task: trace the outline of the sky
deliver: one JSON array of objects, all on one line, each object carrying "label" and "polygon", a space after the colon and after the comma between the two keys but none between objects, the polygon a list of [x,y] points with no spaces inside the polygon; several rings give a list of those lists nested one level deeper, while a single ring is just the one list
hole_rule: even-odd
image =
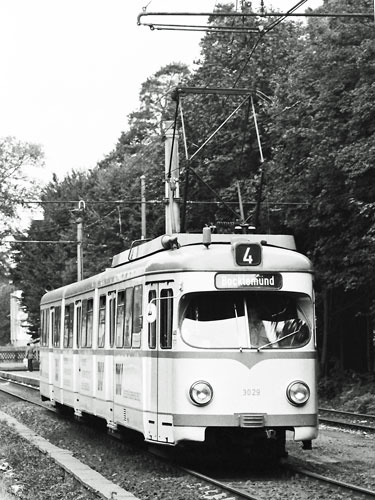
[{"label": "sky", "polygon": [[[122,131],[127,130],[127,115],[138,108],[138,96],[142,82],[163,66],[171,62],[184,62],[190,65],[199,57],[199,34],[190,32],[160,31],[137,25],[137,17],[145,6],[148,12],[174,11],[205,12],[213,11],[216,0],[0,0],[0,137],[13,136],[22,141],[41,144],[45,154],[45,181],[54,171],[61,180],[68,171],[92,168],[113,149]],[[271,4],[281,10],[293,7],[298,0],[264,0],[265,6],[270,10]],[[316,7],[320,0],[308,0],[303,7]],[[253,0],[253,6],[257,8],[261,1]]]}]

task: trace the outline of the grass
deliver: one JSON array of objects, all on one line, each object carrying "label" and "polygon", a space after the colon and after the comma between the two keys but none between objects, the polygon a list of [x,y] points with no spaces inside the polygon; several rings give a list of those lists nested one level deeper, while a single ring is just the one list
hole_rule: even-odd
[{"label": "grass", "polygon": [[319,383],[319,406],[323,406],[335,409],[375,415],[375,381],[374,376],[363,376],[350,371],[344,374],[339,372],[331,373],[329,377],[322,378]]},{"label": "grass", "polygon": [[[0,422],[0,469],[4,469],[0,473],[0,496],[1,500],[18,498],[28,500],[63,500],[90,500],[96,497],[82,486],[61,468],[55,462],[17,434],[13,429],[3,422]],[[15,495],[11,495],[12,489],[19,489]]]}]

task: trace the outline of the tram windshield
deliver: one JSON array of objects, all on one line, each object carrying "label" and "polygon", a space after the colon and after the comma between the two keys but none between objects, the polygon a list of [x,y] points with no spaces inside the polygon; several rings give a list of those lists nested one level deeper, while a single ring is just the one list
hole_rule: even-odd
[{"label": "tram windshield", "polygon": [[310,338],[312,329],[312,302],[308,296],[296,293],[276,292],[214,292],[190,294],[185,296],[182,300],[182,316],[180,325],[182,337],[186,343],[195,347],[206,348],[242,348],[271,349],[298,348],[306,345]]}]

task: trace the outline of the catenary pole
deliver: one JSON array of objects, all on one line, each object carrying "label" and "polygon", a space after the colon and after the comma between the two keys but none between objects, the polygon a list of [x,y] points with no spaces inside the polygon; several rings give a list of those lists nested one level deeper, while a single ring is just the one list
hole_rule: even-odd
[{"label": "catenary pole", "polygon": [[146,207],[145,186],[145,175],[140,176],[141,184],[141,240],[146,239]]},{"label": "catenary pole", "polygon": [[165,216],[165,224],[166,234],[171,234],[180,232],[180,213],[179,176],[178,145],[178,132],[175,130],[173,121],[164,121],[165,139],[165,201],[166,205]]}]

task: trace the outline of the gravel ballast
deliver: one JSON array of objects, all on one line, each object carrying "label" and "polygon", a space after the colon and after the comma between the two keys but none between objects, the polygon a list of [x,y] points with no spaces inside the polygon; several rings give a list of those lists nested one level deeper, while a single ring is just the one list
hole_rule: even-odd
[{"label": "gravel ballast", "polygon": [[[194,500],[207,499],[207,486],[172,465],[162,461],[148,453],[140,443],[118,442],[94,428],[68,420],[47,412],[42,408],[12,399],[8,396],[1,395],[1,410],[12,416],[55,445],[71,451],[76,458],[142,500],[150,499],[161,500]],[[1,449],[1,459],[6,462],[17,480],[11,479],[10,485],[19,484],[18,498],[34,500],[71,498],[77,500],[91,500],[97,497],[81,486],[35,448],[24,441],[2,423],[0,427]],[[298,463],[329,476],[334,475],[338,478],[345,478],[345,481],[375,489],[375,475],[373,469],[373,453],[375,437],[353,433],[323,429],[311,452],[302,451],[300,443],[288,442],[288,451],[296,458]],[[277,486],[275,492],[277,498]]]}]

